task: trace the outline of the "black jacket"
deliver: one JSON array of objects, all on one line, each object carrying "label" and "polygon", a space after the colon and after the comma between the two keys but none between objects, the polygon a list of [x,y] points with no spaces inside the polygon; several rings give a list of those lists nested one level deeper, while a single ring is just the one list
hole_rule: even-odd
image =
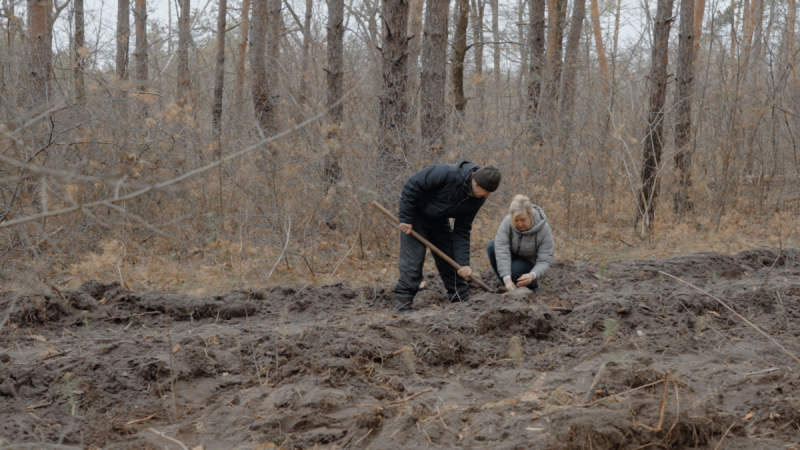
[{"label": "black jacket", "polygon": [[468,183],[471,174],[480,167],[468,160],[457,164],[436,164],[428,166],[408,179],[404,185],[399,206],[399,222],[411,224],[437,224],[450,218],[454,218],[453,231],[454,260],[460,265],[470,265],[470,238],[472,222],[486,199],[470,196],[471,188]]}]

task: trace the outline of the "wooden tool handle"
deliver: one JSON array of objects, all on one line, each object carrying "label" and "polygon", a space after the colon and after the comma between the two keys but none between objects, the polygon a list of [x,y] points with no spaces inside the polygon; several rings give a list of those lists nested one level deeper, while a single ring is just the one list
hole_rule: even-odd
[{"label": "wooden tool handle", "polygon": [[[457,270],[458,270],[462,267],[448,256],[412,229],[411,234],[413,236],[421,242],[433,252],[447,262]],[[379,210],[389,218],[393,222],[397,225],[401,223],[397,217],[377,202],[373,201],[372,206]],[[470,278],[480,287],[489,292],[494,292],[484,284],[481,280],[474,276]]]}]

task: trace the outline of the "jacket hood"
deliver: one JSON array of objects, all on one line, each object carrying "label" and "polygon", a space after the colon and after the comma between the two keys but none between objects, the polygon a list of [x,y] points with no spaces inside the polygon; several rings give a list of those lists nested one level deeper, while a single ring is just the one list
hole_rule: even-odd
[{"label": "jacket hood", "polygon": [[[547,220],[545,212],[537,205],[532,205],[534,210],[534,214],[533,223],[532,227],[525,231],[521,232],[512,226],[516,232],[527,236],[539,232],[545,225]],[[509,218],[510,221],[510,215]]]},{"label": "jacket hood", "polygon": [[[458,172],[461,184],[465,185],[471,175],[481,167],[476,164],[469,161],[463,161],[458,164]],[[471,192],[470,188],[467,190]]]}]

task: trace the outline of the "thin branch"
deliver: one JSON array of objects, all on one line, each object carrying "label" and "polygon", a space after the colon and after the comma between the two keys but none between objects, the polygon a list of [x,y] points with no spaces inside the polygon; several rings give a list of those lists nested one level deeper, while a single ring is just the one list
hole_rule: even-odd
[{"label": "thin branch", "polygon": [[175,444],[180,446],[182,450],[189,450],[184,444],[177,440],[173,438],[167,436],[163,433],[155,430],[153,428],[149,428],[146,430],[158,436]]}]

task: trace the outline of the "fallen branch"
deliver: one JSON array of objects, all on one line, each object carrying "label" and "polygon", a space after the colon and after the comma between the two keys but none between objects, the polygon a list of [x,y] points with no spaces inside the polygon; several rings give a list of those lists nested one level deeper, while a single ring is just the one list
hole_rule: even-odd
[{"label": "fallen branch", "polygon": [[147,431],[157,435],[162,438],[176,444],[180,446],[182,450],[189,450],[184,444],[177,440],[173,438],[166,436],[165,434],[153,429],[154,428],[148,428]]},{"label": "fallen branch", "polygon": [[591,400],[594,395],[596,389],[607,370],[607,364],[603,364],[598,371],[596,375],[593,380],[593,381],[583,399],[583,403],[587,403]]},{"label": "fallen branch", "polygon": [[714,296],[708,292],[700,288],[677,277],[662,271],[657,271],[660,273],[683,283],[707,295],[734,314],[734,315],[766,337],[799,364],[800,364],[800,359],[789,351],[768,334],[755,325],[747,319],[738,313],[723,301]]},{"label": "fallen branch", "polygon": [[506,358],[506,359],[497,360],[492,362],[487,363],[487,366],[489,366],[503,362],[511,361],[514,359],[510,358]]},{"label": "fallen branch", "polygon": [[157,414],[154,414],[142,419],[133,420],[126,423],[125,425],[128,426],[147,421],[155,417],[156,417]]},{"label": "fallen branch", "polygon": [[409,397],[404,400],[394,402],[390,402],[389,405],[395,405],[405,403],[419,396],[429,392],[432,392],[432,389],[428,389],[423,391],[422,391]]},{"label": "fallen branch", "polygon": [[661,403],[659,410],[660,417],[657,429],[656,431],[660,432],[662,430],[665,412],[666,406],[667,390],[668,392],[670,371],[666,371],[663,382],[664,382],[664,387],[663,387]]},{"label": "fallen branch", "polygon": [[735,420],[725,432],[715,447],[714,450],[718,450],[719,449],[721,444],[725,438],[731,430],[736,424]]}]

